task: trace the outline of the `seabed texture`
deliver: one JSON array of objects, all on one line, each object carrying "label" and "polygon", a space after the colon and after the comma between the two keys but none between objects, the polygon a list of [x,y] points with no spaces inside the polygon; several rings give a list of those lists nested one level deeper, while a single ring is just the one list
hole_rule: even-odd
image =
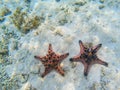
[{"label": "seabed texture", "polygon": [[[120,90],[120,0],[0,0],[0,90]],[[97,54],[99,58],[109,63],[109,67],[105,67],[101,65],[93,65],[90,70],[89,74],[86,79],[83,73],[84,68],[81,63],[71,63],[68,59],[79,53],[79,46],[78,41],[81,40],[85,43],[91,43],[93,46],[102,43],[102,47]],[[34,58],[35,55],[39,55],[44,56],[47,52],[48,46],[50,42],[53,46],[54,51],[61,54],[66,52],[70,53],[68,57],[60,64],[65,71],[65,76],[63,77],[59,74],[53,71],[43,78],[39,75],[44,72],[44,67],[42,63]]]}]

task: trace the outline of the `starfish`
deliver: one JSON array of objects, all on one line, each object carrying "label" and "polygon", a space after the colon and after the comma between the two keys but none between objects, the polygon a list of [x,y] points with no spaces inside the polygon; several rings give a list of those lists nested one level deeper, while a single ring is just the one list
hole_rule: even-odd
[{"label": "starfish", "polygon": [[55,70],[60,74],[63,76],[64,76],[64,71],[61,67],[60,64],[69,54],[70,53],[66,53],[61,55],[57,54],[53,51],[51,43],[50,45],[49,43],[48,52],[46,56],[35,56],[33,57],[41,61],[45,68],[45,70],[43,74],[40,76],[43,77],[45,76],[53,70]]},{"label": "starfish", "polygon": [[83,44],[81,40],[79,40],[80,52],[77,56],[75,56],[72,58],[70,58],[71,63],[72,62],[81,62],[84,66],[84,76],[87,76],[92,65],[95,64],[99,64],[103,65],[107,67],[108,65],[108,63],[104,61],[102,61],[102,60],[98,58],[96,54],[98,50],[99,50],[102,45],[103,44],[99,44],[93,47],[91,47],[89,48],[84,45]]}]

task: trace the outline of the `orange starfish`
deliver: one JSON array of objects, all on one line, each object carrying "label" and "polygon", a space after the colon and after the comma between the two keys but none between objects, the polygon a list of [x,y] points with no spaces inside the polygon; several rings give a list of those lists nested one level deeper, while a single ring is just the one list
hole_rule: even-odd
[{"label": "orange starfish", "polygon": [[84,46],[81,40],[79,40],[80,49],[80,53],[78,55],[73,57],[74,58],[70,58],[70,61],[75,62],[81,62],[84,66],[84,76],[87,76],[91,66],[94,64],[100,64],[106,66],[108,66],[108,63],[103,61],[102,60],[98,58],[96,54],[98,50],[99,50],[102,45],[103,44],[99,44],[94,47],[88,48]]},{"label": "orange starfish", "polygon": [[40,56],[34,56],[34,58],[39,59],[42,63],[43,65],[44,63],[45,69],[45,70],[43,74],[42,73],[41,77],[47,76],[46,75],[52,71],[54,69],[55,70],[63,76],[64,76],[64,71],[61,67],[60,64],[63,60],[64,59],[70,54],[68,53],[66,53],[61,55],[57,54],[53,51],[52,46],[50,43],[48,49],[48,54],[47,55],[42,57]]}]

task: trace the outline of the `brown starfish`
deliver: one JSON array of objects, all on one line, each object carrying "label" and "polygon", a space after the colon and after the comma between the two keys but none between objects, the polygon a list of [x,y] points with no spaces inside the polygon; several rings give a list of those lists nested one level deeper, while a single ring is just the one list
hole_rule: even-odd
[{"label": "brown starfish", "polygon": [[102,45],[103,44],[99,44],[94,47],[88,48],[84,46],[81,40],[79,40],[80,49],[80,53],[78,55],[73,57],[74,58],[70,58],[70,61],[75,62],[81,62],[84,66],[84,76],[87,76],[91,66],[94,64],[100,64],[106,66],[108,66],[108,63],[103,61],[102,60],[98,58],[96,54],[98,50],[99,50]]},{"label": "brown starfish", "polygon": [[42,63],[43,65],[44,63],[45,69],[45,70],[43,74],[42,73],[41,77],[47,76],[46,75],[52,71],[54,69],[63,76],[64,76],[64,71],[61,67],[60,64],[63,60],[64,59],[70,54],[68,53],[66,53],[61,55],[57,54],[53,51],[52,46],[50,43],[48,49],[48,54],[47,55],[42,57],[40,56],[34,56],[34,58],[39,59]]}]

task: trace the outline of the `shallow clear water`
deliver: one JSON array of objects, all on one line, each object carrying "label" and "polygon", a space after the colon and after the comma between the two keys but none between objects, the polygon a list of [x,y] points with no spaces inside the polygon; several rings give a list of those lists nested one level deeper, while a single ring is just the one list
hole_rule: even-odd
[{"label": "shallow clear water", "polygon": [[[120,85],[119,87],[120,81],[120,42],[120,0],[0,0],[0,90],[120,90]],[[88,46],[89,45],[94,46],[100,43],[103,45],[97,53],[97,56],[104,61],[108,63],[108,68],[98,64],[92,66],[87,77],[84,76],[84,68],[83,64],[79,62],[73,63],[69,61],[70,58],[78,54],[80,51],[79,43],[77,42],[80,40]],[[61,54],[69,52],[69,56],[62,61],[60,65],[65,72],[65,77],[62,76],[54,70],[52,71],[43,78],[41,76],[45,68],[41,61],[35,59],[34,56],[36,55],[40,56],[44,56],[47,54],[47,50],[50,43],[53,45],[53,49],[56,53]]]}]

